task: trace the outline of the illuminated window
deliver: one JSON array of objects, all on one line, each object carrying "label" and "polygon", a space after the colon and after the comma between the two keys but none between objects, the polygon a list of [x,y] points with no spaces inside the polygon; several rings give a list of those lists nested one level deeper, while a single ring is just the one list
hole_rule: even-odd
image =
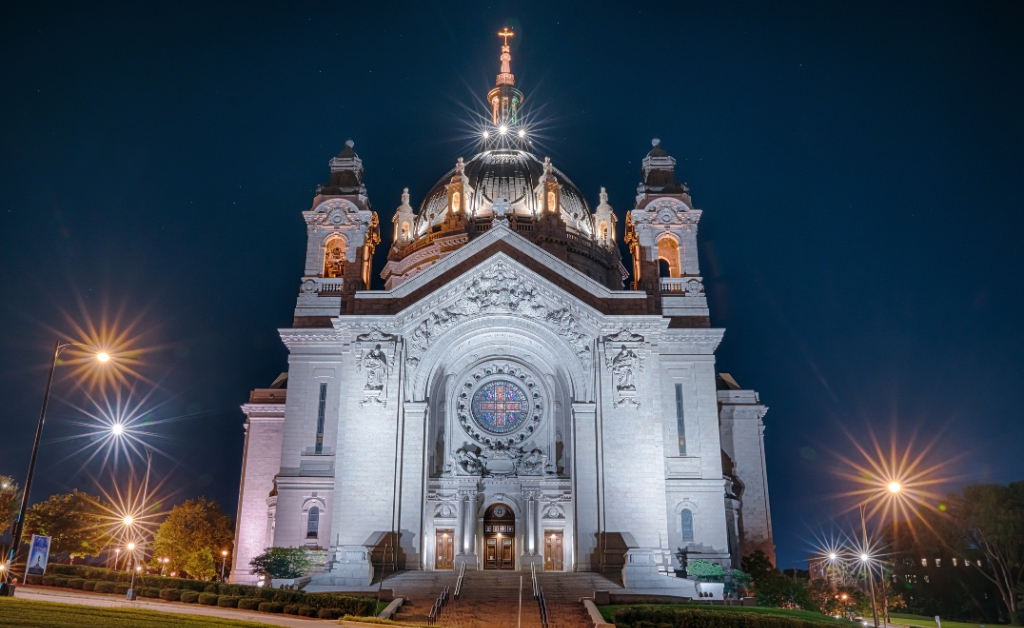
[{"label": "illuminated window", "polygon": [[461,196],[459,192],[454,192],[452,196],[452,211],[456,213],[460,211],[461,205]]},{"label": "illuminated window", "polygon": [[547,199],[548,207],[548,211],[555,211],[557,207],[556,204],[556,200],[554,191],[548,191]]},{"label": "illuminated window", "polygon": [[682,541],[694,541],[693,520],[692,512],[688,509],[683,509],[681,513],[681,521]]},{"label": "illuminated window", "polygon": [[941,560],[940,558],[936,558],[935,561],[935,567],[941,567]]},{"label": "illuminated window", "polygon": [[663,236],[657,243],[658,253],[659,259],[667,262],[669,271],[669,277],[681,277],[680,264],[680,257],[679,246],[675,239],[669,236]]},{"label": "illuminated window", "polygon": [[319,520],[320,512],[318,506],[313,506],[308,510],[307,531],[307,538],[318,538]]},{"label": "illuminated window", "polygon": [[686,443],[684,417],[683,398],[683,389],[682,384],[676,383],[675,388],[676,416],[677,420],[678,444],[679,453],[682,457],[686,455]]},{"label": "illuminated window", "polygon": [[345,253],[345,242],[340,238],[335,237],[328,241],[325,248],[323,277],[328,278],[340,278],[344,276]]},{"label": "illuminated window", "polygon": [[971,565],[971,561],[969,559],[965,559],[964,561],[964,565],[965,567],[969,567]]},{"label": "illuminated window", "polygon": [[956,558],[952,558],[952,564],[955,568],[957,565],[957,560]]},{"label": "illuminated window", "polygon": [[317,419],[317,431],[315,449],[316,454],[323,454],[323,439],[325,419],[325,411],[327,383],[320,383],[318,414]]},{"label": "illuminated window", "polygon": [[921,561],[921,563],[923,567],[927,567],[927,560],[926,558],[922,558]]}]

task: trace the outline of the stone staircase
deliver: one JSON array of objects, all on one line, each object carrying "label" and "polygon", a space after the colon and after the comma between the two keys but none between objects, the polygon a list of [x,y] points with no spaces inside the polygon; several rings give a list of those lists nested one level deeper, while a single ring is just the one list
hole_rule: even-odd
[{"label": "stone staircase", "polygon": [[[538,603],[533,599],[530,571],[467,571],[460,600],[451,599],[443,609],[437,625],[452,628],[516,628],[519,624],[519,599],[520,575],[523,579],[522,628],[542,628]],[[547,600],[549,628],[578,628],[592,625],[579,598],[592,596],[595,590],[620,590],[621,586],[596,573],[548,573],[538,572],[538,583],[543,589]],[[407,599],[394,619],[405,622],[425,624],[432,605],[445,586],[449,586],[453,594],[457,574],[453,572],[405,571],[386,578],[384,586],[393,590],[395,595]]]}]

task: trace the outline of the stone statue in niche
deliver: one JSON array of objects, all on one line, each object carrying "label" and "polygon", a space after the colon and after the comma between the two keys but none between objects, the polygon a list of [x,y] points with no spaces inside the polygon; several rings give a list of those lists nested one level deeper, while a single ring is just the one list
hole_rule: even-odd
[{"label": "stone statue in niche", "polygon": [[386,405],[387,393],[387,381],[392,369],[391,361],[383,350],[381,344],[376,344],[361,360],[359,364],[362,369],[366,371],[366,378],[364,388],[364,399],[361,404],[371,403]]},{"label": "stone statue in niche", "polygon": [[620,352],[612,359],[612,369],[616,379],[616,387],[620,390],[627,391],[635,391],[635,373],[638,367],[639,362],[639,358],[635,352],[623,345],[622,344]]},{"label": "stone statue in niche", "polygon": [[609,365],[615,380],[615,389],[617,397],[615,405],[620,407],[627,404],[637,407],[640,405],[636,398],[636,373],[642,370],[643,366],[642,360],[638,354],[630,348],[623,344],[618,354],[610,360]]}]

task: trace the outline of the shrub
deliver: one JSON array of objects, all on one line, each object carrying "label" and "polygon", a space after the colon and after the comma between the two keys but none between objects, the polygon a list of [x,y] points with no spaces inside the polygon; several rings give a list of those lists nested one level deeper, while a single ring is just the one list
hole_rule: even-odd
[{"label": "shrub", "polygon": [[99,581],[93,580],[84,580],[82,588],[85,591],[94,591],[97,584],[99,584]]},{"label": "shrub", "polygon": [[299,616],[306,617],[316,618],[318,613],[317,609],[311,606],[307,605],[300,605],[297,613]]},{"label": "shrub", "polygon": [[238,600],[237,608],[244,610],[258,610],[259,606],[264,601],[259,598],[251,597],[246,597]]},{"label": "shrub", "polygon": [[114,593],[115,591],[116,583],[107,581],[102,581],[94,584],[94,591],[98,593]]},{"label": "shrub", "polygon": [[208,593],[220,594],[219,587],[218,583],[211,583],[204,584],[203,592]]},{"label": "shrub", "polygon": [[34,585],[38,585],[42,584],[42,577],[35,575],[28,575],[25,579],[26,584]]},{"label": "shrub", "polygon": [[220,596],[215,593],[200,593],[198,599],[198,603],[201,605],[213,606],[217,605]]},{"label": "shrub", "polygon": [[201,594],[194,591],[188,590],[186,591],[182,591],[179,598],[181,602],[193,604],[198,602],[199,597]]},{"label": "shrub", "polygon": [[85,581],[83,578],[79,578],[69,578],[67,582],[66,586],[73,589],[82,589]]},{"label": "shrub", "polygon": [[237,608],[240,598],[237,596],[221,595],[217,602],[217,606],[222,607],[233,608]]},{"label": "shrub", "polygon": [[45,586],[54,586],[54,581],[57,576],[51,575],[45,575],[41,577],[41,584]]},{"label": "shrub", "polygon": [[283,610],[284,614],[291,615],[297,615],[300,605],[298,604],[293,603],[289,604],[285,604]]},{"label": "shrub", "polygon": [[317,611],[317,617],[321,619],[329,619],[333,620],[341,618],[345,613],[341,609],[335,608],[322,608]]},{"label": "shrub", "polygon": [[161,592],[159,588],[155,587],[142,587],[138,589],[138,594],[140,597],[153,598],[159,598]]},{"label": "shrub", "polygon": [[178,588],[185,590],[201,593],[205,591],[206,583],[202,581],[182,579],[176,579]]},{"label": "shrub", "polygon": [[[130,587],[128,583],[119,582],[114,584],[114,592],[118,594],[122,595],[126,594]],[[138,588],[136,585],[136,591]]]},{"label": "shrub", "polygon": [[280,603],[276,602],[261,602],[257,608],[260,612],[277,613],[282,613],[284,609],[284,605]]},{"label": "shrub", "polygon": [[67,587],[69,579],[68,577],[59,575],[54,577],[53,582],[53,586],[60,587]]},{"label": "shrub", "polygon": [[176,589],[165,588],[159,590],[159,598],[168,601],[179,601],[183,591]]}]

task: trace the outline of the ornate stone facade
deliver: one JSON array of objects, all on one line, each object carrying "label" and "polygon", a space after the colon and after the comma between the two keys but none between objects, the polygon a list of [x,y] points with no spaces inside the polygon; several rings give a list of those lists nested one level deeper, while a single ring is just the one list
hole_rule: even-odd
[{"label": "ornate stone facade", "polygon": [[306,219],[308,243],[293,327],[279,331],[289,351],[289,369],[275,404],[253,402],[243,407],[248,419],[233,580],[253,581],[246,563],[265,546],[313,546],[327,551],[325,570],[306,585],[307,590],[347,590],[368,585],[382,563],[402,569],[528,568],[531,563],[550,570],[622,570],[628,589],[672,591],[684,586],[672,577],[678,550],[730,566],[749,548],[773,550],[762,441],[765,406],[726,375],[716,375],[714,354],[725,330],[711,328],[696,252],[696,233],[701,214],[674,175],[674,161],[657,143],[645,160],[637,206],[627,214],[625,239],[634,255],[631,289],[625,289],[615,234],[616,219],[603,188],[595,212],[561,172],[532,153],[528,140],[503,141],[496,128],[493,143],[443,177],[416,214],[407,188],[394,218],[395,238],[384,273],[387,290],[367,290],[378,225],[362,182],[363,167],[351,144],[331,163],[331,182],[320,188]]}]

